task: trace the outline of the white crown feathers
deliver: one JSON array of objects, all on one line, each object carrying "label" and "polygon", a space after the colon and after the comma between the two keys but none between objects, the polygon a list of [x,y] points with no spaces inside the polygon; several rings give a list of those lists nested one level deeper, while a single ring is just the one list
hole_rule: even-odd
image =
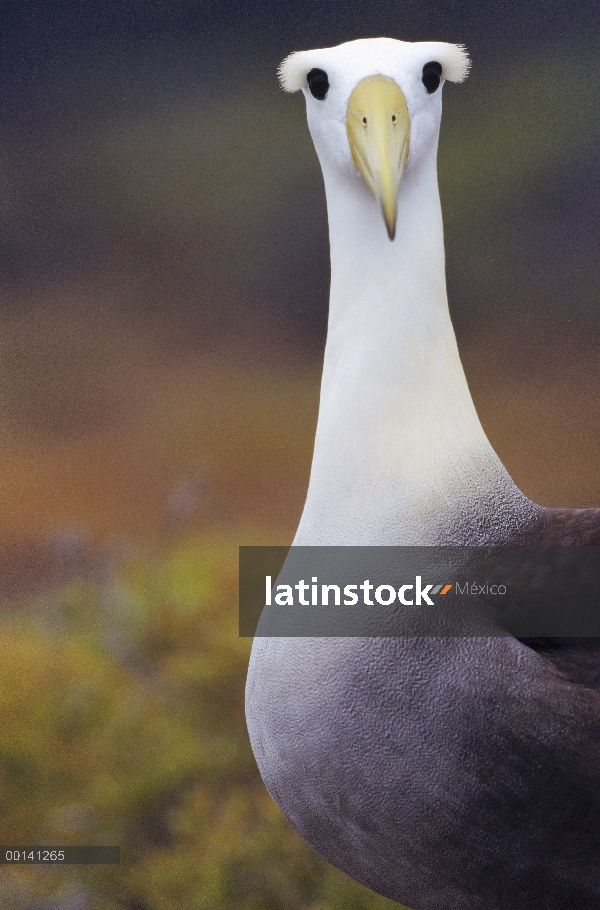
[{"label": "white crown feathers", "polygon": [[[317,63],[324,51],[321,49],[295,52],[286,57],[278,69],[278,75],[282,88],[287,92],[295,92],[307,86],[306,79],[307,74]],[[458,83],[464,81],[468,75],[471,64],[468,54],[464,46],[441,42],[424,42],[435,54],[435,59],[442,65],[442,75],[445,80]]]}]

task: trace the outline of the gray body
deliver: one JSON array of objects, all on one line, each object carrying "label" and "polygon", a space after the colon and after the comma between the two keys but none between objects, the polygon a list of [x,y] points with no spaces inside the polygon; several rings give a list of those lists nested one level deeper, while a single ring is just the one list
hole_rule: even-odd
[{"label": "gray body", "polygon": [[[512,639],[255,639],[247,686],[247,720],[254,753],[266,786],[293,825],[321,856],[377,892],[417,910],[547,910],[600,908],[600,652],[597,640],[544,640],[527,643]],[[600,517],[597,511],[540,510],[539,523],[530,529],[530,542],[600,543]]]}]

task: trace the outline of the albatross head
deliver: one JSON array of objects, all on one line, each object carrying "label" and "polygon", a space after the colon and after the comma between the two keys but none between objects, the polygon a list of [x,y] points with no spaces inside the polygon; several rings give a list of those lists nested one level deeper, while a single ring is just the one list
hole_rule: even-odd
[{"label": "albatross head", "polygon": [[287,57],[281,65],[279,73],[283,89],[292,92],[302,89],[306,98],[309,126],[324,173],[332,170],[363,193],[367,187],[381,211],[390,240],[395,236],[398,193],[403,176],[418,170],[420,164],[429,157],[435,158],[441,113],[441,91],[444,80],[461,82],[468,73],[469,59],[461,46],[438,42],[409,43],[391,39],[379,38],[353,41],[331,48],[297,52]]}]

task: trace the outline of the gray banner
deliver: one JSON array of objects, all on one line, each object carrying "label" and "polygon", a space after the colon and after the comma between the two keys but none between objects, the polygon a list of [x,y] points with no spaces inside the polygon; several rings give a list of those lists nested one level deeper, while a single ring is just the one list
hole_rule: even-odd
[{"label": "gray banner", "polygon": [[500,547],[478,548],[452,547],[240,547],[240,635],[268,637],[408,637],[431,636],[451,637],[512,636],[521,638],[572,637],[600,637],[600,547]]}]

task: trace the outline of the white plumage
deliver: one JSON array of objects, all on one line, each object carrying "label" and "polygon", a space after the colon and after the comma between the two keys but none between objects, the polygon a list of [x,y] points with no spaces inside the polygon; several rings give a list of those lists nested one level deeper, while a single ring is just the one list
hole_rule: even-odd
[{"label": "white plumage", "polygon": [[328,66],[334,59],[340,70],[348,68],[353,76],[360,72],[360,65],[364,60],[369,71],[366,75],[397,69],[399,58],[399,45],[402,45],[402,53],[405,60],[409,60],[412,54],[414,60],[435,60],[441,62],[443,79],[453,82],[462,82],[467,77],[470,66],[470,62],[466,50],[463,46],[442,42],[423,42],[416,44],[388,39],[365,39],[340,45],[336,48],[318,49],[291,53],[280,65],[278,73],[283,90],[293,92],[306,88],[306,75],[313,68],[321,68],[321,64],[325,58]]},{"label": "white plumage", "polygon": [[[326,67],[331,87],[324,101],[315,100],[306,90],[309,125],[324,175],[329,221],[332,272],[329,321],[316,440],[308,496],[296,540],[296,544],[432,544],[443,540],[459,544],[480,542],[472,521],[466,530],[464,511],[476,509],[475,525],[480,526],[480,508],[476,501],[485,494],[503,502],[503,522],[512,522],[511,511],[531,508],[513,485],[485,437],[473,405],[459,357],[447,304],[442,220],[437,180],[436,158],[441,109],[441,89],[428,95],[421,81],[423,66],[436,58],[458,78],[466,75],[466,56],[462,48],[440,43],[411,44],[383,39],[353,42],[330,50],[306,52],[288,59],[282,68],[288,80],[290,66]],[[349,153],[346,120],[349,97],[359,81],[377,73],[393,79],[403,90],[410,116],[410,153],[398,192],[396,237],[390,244],[377,203]],[[494,517],[494,528],[502,531],[498,515]]]}]

